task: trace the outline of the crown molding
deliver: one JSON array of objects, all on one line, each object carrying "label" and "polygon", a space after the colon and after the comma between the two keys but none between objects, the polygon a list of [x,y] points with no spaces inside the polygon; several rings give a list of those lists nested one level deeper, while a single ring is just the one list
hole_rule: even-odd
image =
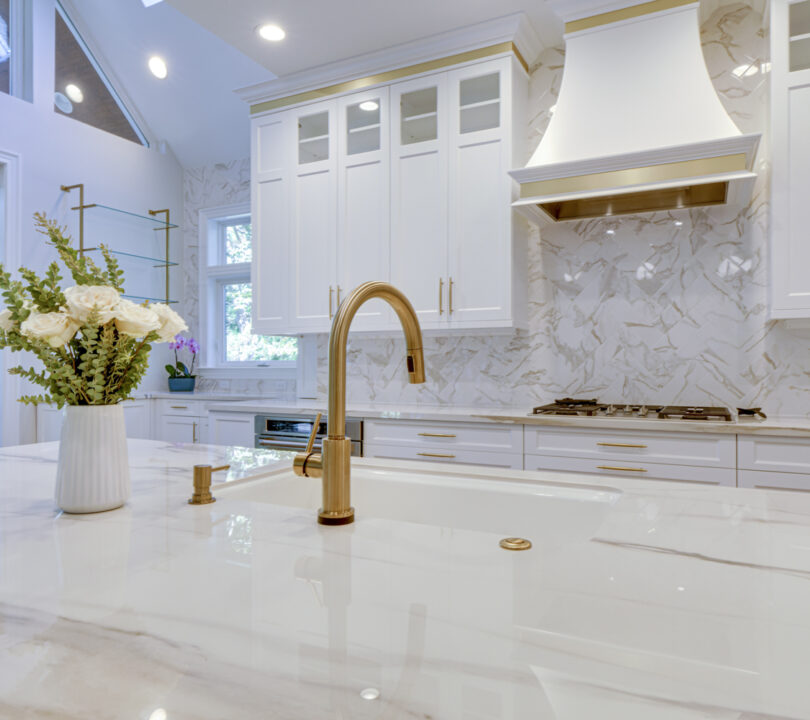
[{"label": "crown molding", "polygon": [[236,95],[249,104],[277,99],[300,93],[314,90],[333,84],[382,73],[410,65],[433,60],[505,42],[513,42],[530,68],[542,49],[542,43],[524,13],[515,13],[506,16],[340,61],[302,71],[286,76],[236,90]]}]

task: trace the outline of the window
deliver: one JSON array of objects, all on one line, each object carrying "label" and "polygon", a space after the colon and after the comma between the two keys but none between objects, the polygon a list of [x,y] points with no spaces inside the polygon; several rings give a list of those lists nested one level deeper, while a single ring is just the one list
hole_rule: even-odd
[{"label": "window", "polygon": [[32,101],[31,48],[31,0],[0,0],[0,92],[12,95],[28,101]]},{"label": "window", "polygon": [[69,116],[79,121],[129,140],[148,146],[147,140],[93,55],[62,7],[57,2],[55,14],[55,66],[54,107],[57,113]]},{"label": "window", "polygon": [[250,264],[252,257],[252,234],[249,214],[239,213],[218,215],[217,211],[203,211],[201,220],[207,225],[202,238],[207,237],[207,253],[202,254],[208,261],[202,272],[201,282],[206,300],[201,319],[206,353],[205,361],[208,366],[231,367],[292,367],[298,358],[298,341],[296,337],[255,335],[251,331],[252,292],[250,277]]}]

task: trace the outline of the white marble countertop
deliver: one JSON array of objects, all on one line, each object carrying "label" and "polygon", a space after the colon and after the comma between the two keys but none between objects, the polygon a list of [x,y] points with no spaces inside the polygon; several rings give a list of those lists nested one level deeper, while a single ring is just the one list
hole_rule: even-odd
[{"label": "white marble countertop", "polygon": [[[531,415],[529,407],[491,407],[418,405],[400,405],[377,403],[349,403],[347,405],[347,414],[354,417],[444,421],[451,422],[492,422],[557,427],[610,429],[635,431],[708,432],[723,434],[751,434],[810,437],[810,417],[770,417],[766,420],[747,418],[731,421],[695,421],[604,417]],[[209,410],[224,412],[268,413],[313,415],[317,412],[326,413],[326,400],[300,400],[293,402],[256,399],[210,404]]]},{"label": "white marble countertop", "polygon": [[[57,448],[55,443],[0,450],[0,711],[1,718],[110,718],[183,720],[385,718],[545,720],[806,720],[810,715],[810,495],[615,479],[581,478],[590,485],[611,485],[623,492],[585,537],[537,538],[531,552],[507,553],[486,533],[364,517],[359,506],[357,523],[336,529],[316,525],[314,511],[229,498],[226,490],[213,505],[188,506],[193,463],[231,461],[231,482],[290,462],[287,454],[256,450],[181,446],[140,439],[129,443],[134,495],[127,507],[99,515],[69,516],[54,511],[52,500]],[[502,480],[576,482],[577,476],[498,470]],[[379,689],[379,700],[364,700],[360,694],[365,688]],[[490,471],[456,468],[459,478]],[[388,462],[421,473],[426,465]]]}]

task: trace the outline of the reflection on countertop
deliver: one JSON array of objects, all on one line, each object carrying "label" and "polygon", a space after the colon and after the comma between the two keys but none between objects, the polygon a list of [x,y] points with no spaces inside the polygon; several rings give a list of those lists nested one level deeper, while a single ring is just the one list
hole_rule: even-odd
[{"label": "reflection on countertop", "polygon": [[[810,690],[805,678],[810,654],[810,495],[500,470],[499,480],[551,498],[555,511],[536,529],[532,550],[514,553],[498,548],[499,534],[438,523],[441,499],[431,509],[431,522],[415,521],[419,510],[401,505],[401,519],[375,517],[372,506],[352,525],[330,529],[315,523],[314,508],[261,502],[248,491],[251,474],[266,474],[268,485],[289,476],[289,454],[130,440],[133,496],[126,508],[96,515],[70,516],[55,511],[52,499],[57,453],[56,443],[0,450],[0,713],[12,717],[127,717],[210,718],[406,718],[522,720],[757,718],[806,719]],[[357,459],[370,484],[401,468],[415,483],[432,473],[449,473],[459,488],[492,470]],[[212,505],[187,505],[193,463],[232,464],[227,481],[236,483]],[[550,484],[584,483],[605,491],[610,503],[587,523],[565,523],[575,494],[556,492]],[[492,498],[503,517],[509,493],[493,485]]]}]

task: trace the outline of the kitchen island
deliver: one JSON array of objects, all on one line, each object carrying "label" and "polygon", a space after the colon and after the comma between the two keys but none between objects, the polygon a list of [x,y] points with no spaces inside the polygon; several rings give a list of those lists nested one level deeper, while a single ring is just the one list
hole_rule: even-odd
[{"label": "kitchen island", "polygon": [[[0,718],[133,718],[151,720],[376,718],[614,720],[781,720],[810,718],[810,495],[544,473],[498,470],[498,481],[538,509],[531,551],[501,550],[498,533],[476,529],[458,502],[447,508],[448,525],[438,523],[435,503],[422,521],[379,512],[356,497],[357,523],[341,527],[317,526],[313,507],[251,499],[251,488],[285,482],[289,454],[241,448],[172,445],[150,440],[130,440],[133,497],[125,508],[97,515],[69,516],[55,511],[52,499],[58,445],[50,443],[1,450],[0,460]],[[386,485],[394,471],[423,485],[433,468],[457,488],[484,483],[491,470],[360,459],[352,467]],[[232,464],[214,488],[216,504],[188,506],[194,463]],[[497,489],[490,492],[494,514],[510,500]]]}]

